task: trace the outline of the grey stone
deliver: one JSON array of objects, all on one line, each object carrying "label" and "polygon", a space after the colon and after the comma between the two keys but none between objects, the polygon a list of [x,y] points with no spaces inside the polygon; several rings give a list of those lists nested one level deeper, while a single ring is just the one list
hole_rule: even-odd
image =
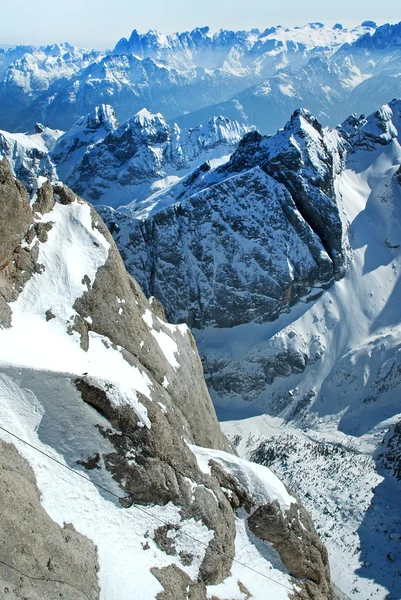
[{"label": "grey stone", "polygon": [[290,574],[298,580],[302,580],[307,596],[315,600],[332,600],[333,596],[327,550],[317,534],[310,517],[302,505],[292,503],[290,509],[286,512],[282,511],[277,500],[256,509],[248,519],[250,530],[261,539],[272,543]]},{"label": "grey stone", "polygon": [[73,203],[77,197],[75,193],[65,185],[61,183],[54,183],[53,186],[54,194],[56,194],[60,203],[64,205]]},{"label": "grey stone", "polygon": [[189,576],[175,565],[173,565],[163,568],[153,568],[152,571],[153,575],[157,578],[165,590],[156,595],[156,600],[207,600],[206,589],[204,584],[200,582],[195,582],[191,580]]},{"label": "grey stone", "polygon": [[0,561],[0,597],[9,600],[19,600],[25,598],[32,600],[42,600],[46,598],[70,598],[76,600],[95,600],[99,598],[99,587],[97,578],[98,564],[96,548],[91,541],[75,531],[72,525],[66,525],[62,528],[51,519],[41,505],[39,492],[32,469],[18,453],[15,447],[0,440],[0,557],[7,565]]},{"label": "grey stone", "polygon": [[1,210],[0,229],[0,269],[4,267],[12,257],[13,253],[17,247],[21,243],[33,221],[33,215],[28,203],[28,198],[27,193],[23,185],[13,177],[7,161],[4,159],[0,161],[0,206]]},{"label": "grey stone", "polygon": [[50,212],[53,208],[55,203],[53,191],[53,187],[50,181],[46,181],[37,192],[37,198],[32,207],[34,212],[39,212],[43,214]]}]

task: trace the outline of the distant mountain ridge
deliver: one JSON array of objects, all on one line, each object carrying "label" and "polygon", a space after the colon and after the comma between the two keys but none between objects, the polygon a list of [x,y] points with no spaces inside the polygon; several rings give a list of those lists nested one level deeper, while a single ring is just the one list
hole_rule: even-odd
[{"label": "distant mountain ridge", "polygon": [[111,53],[89,51],[62,44],[39,48],[13,48],[0,53],[0,127],[7,130],[32,128],[37,120],[52,128],[67,129],[81,116],[90,112],[99,104],[112,104],[120,120],[124,121],[144,106],[153,113],[163,113],[168,120],[225,100],[273,75],[278,69],[287,68],[297,69],[306,64],[311,57],[330,55],[344,43],[351,44],[364,34],[376,31],[371,23],[349,30],[340,27],[328,28],[318,22],[299,27],[271,27],[262,32],[258,30],[233,32],[223,30],[213,33],[206,27],[187,32],[166,35],[152,30],[143,35],[134,30],[129,40],[121,39]]}]

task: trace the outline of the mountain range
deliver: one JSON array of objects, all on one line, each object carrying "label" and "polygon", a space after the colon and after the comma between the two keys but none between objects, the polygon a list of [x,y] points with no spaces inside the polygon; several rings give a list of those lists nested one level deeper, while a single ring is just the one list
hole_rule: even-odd
[{"label": "mountain range", "polygon": [[[179,34],[167,35],[154,31],[140,35],[135,29],[129,40],[121,39],[112,51],[103,53],[79,49],[66,44],[56,45],[42,48],[18,47],[10,49],[0,54],[0,127],[7,130],[26,130],[32,128],[38,120],[53,128],[68,129],[83,115],[92,111],[98,104],[112,104],[120,121],[125,121],[144,107],[155,113],[161,112],[168,119],[175,119],[219,102],[225,102],[247,89],[260,84],[278,72],[298,70],[317,58],[327,59],[346,45],[351,55],[355,43],[367,35],[376,34],[376,24],[366,21],[359,27],[348,31],[339,24],[331,29],[319,23],[312,23],[302,27],[274,27],[264,30],[211,32],[207,27]],[[350,80],[355,86],[366,74],[358,64]],[[194,118],[184,127],[197,125],[204,120]],[[267,123],[271,133],[276,127],[277,119]],[[226,113],[214,112],[206,118]],[[274,101],[280,104],[281,96]],[[261,125],[250,120],[249,124]],[[389,38],[393,32],[387,32]]]},{"label": "mountain range", "polygon": [[0,361],[0,432],[1,526],[13,533],[0,541],[0,578],[11,595],[41,600],[49,594],[74,598],[188,600],[267,598],[400,600],[401,516],[400,308],[399,303],[401,228],[401,24],[379,26],[369,20],[354,29],[313,23],[300,27],[272,27],[265,30],[211,32],[207,27],[174,34],[134,32],[109,51],[82,50],[65,43],[42,48],[14,47],[0,52]]}]

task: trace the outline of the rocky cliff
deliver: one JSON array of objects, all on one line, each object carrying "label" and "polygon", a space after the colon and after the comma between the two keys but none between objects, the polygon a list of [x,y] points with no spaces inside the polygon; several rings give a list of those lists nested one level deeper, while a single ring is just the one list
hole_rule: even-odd
[{"label": "rocky cliff", "polygon": [[272,321],[302,298],[314,298],[345,273],[347,236],[342,224],[334,187],[335,176],[341,169],[345,141],[335,132],[325,132],[308,111],[300,110],[295,112],[286,127],[270,138],[252,131],[244,137],[228,163],[214,170],[206,163],[186,178],[157,196],[149,218],[139,220],[108,209],[102,209],[102,214],[114,235],[128,269],[138,280],[147,294],[157,296],[166,308],[168,317],[177,322],[184,321],[195,328],[236,326],[243,323]]},{"label": "rocky cliff", "polygon": [[[317,536],[309,517],[298,506],[297,500],[268,469],[253,466],[234,456],[219,427],[203,376],[202,367],[193,337],[186,326],[169,325],[157,300],[148,301],[137,284],[127,273],[110,234],[94,209],[63,185],[43,184],[29,202],[25,188],[14,179],[5,160],[0,165],[0,205],[7,218],[1,220],[0,280],[1,316],[0,343],[1,439],[0,477],[5,481],[6,495],[1,515],[1,526],[16,537],[24,536],[24,550],[6,552],[10,537],[3,539],[0,569],[1,586],[15,597],[22,593],[38,596],[57,593],[73,598],[146,599],[225,598],[236,588],[243,596],[264,597],[267,582],[276,598],[332,598],[327,552]],[[86,557],[72,577],[72,570],[83,547]],[[247,527],[260,538],[273,544],[260,546]],[[254,565],[256,574],[240,564],[245,561]],[[280,533],[284,526],[290,534],[286,541]]]}]

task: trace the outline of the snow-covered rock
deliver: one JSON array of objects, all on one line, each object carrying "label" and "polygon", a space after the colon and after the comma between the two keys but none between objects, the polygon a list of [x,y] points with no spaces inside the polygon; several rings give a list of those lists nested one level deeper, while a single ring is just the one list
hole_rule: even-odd
[{"label": "snow-covered rock", "polygon": [[[2,585],[17,597],[23,593],[35,599],[63,594],[104,600],[153,599],[183,600],[189,596],[223,598],[251,596],[263,600],[267,592],[279,600],[306,596],[319,600],[332,598],[327,554],[304,510],[272,472],[235,457],[220,429],[204,382],[202,367],[192,335],[186,325],[169,325],[164,319],[162,308],[154,299],[150,304],[126,270],[110,234],[93,208],[61,184],[43,183],[30,207],[25,189],[14,179],[6,160],[0,161],[0,206],[8,218],[0,221],[0,403],[2,415],[0,437],[1,523],[17,540],[2,535],[0,575]],[[289,531],[286,544],[275,536],[278,521]],[[273,516],[269,523],[259,509],[270,507]],[[287,558],[289,546],[293,546],[292,561]],[[79,546],[86,556],[79,561]],[[71,564],[78,567],[71,578]]]},{"label": "snow-covered rock", "polygon": [[[90,64],[95,63],[100,59],[101,53],[78,48],[67,44],[56,44],[39,48],[18,46],[8,50],[4,53],[3,62],[0,58],[0,100],[1,112],[0,125],[9,129],[20,126],[20,119],[15,118],[18,113],[22,112],[41,94],[47,95],[49,89],[53,84],[57,85],[67,80]],[[30,128],[34,125],[35,121],[30,120],[26,128]],[[44,114],[37,113],[38,120],[48,120],[41,118]],[[56,125],[57,129],[63,126]]]},{"label": "snow-covered rock", "polygon": [[37,123],[33,131],[23,134],[14,134],[4,131],[0,131],[0,157],[6,157],[15,176],[20,180],[30,189],[37,187],[37,178],[40,176],[46,176],[53,180],[56,176],[56,171],[54,166],[48,156],[49,152],[53,149],[63,132],[58,130],[53,130]]},{"label": "snow-covered rock", "polygon": [[379,105],[401,96],[401,76],[400,68],[401,48],[398,40],[400,28],[400,24],[392,26],[386,25],[376,30],[372,29],[353,43],[345,43],[333,52],[322,53],[317,51],[307,54],[307,59],[299,64],[290,63],[282,66],[263,81],[243,90],[226,101],[211,105],[193,113],[181,115],[177,120],[179,125],[187,127],[221,113],[232,119],[255,125],[262,133],[271,134],[285,123],[288,114],[300,106],[307,108],[325,125],[334,126],[345,119],[351,111],[368,114]]},{"label": "snow-covered rock", "polygon": [[56,165],[59,178],[81,195],[98,204],[105,204],[118,207],[141,200],[175,182],[208,159],[217,163],[228,159],[233,150],[246,132],[247,128],[224,117],[216,117],[193,129],[182,130],[176,125],[168,125],[161,114],[152,114],[144,108],[120,127],[117,123],[113,109],[103,105],[81,120],[60,139],[50,155],[51,161]]},{"label": "snow-covered rock", "polygon": [[212,118],[207,122],[188,130],[181,130],[176,124],[168,125],[161,114],[154,115],[146,109],[142,109],[128,121],[120,126],[113,108],[109,105],[100,105],[87,115],[79,119],[76,124],[65,133],[36,125],[34,131],[26,134],[12,134],[0,131],[0,156],[6,157],[14,173],[31,190],[37,190],[37,177],[45,177],[54,182],[58,180],[65,182],[78,193],[94,202],[118,207],[127,204],[135,205],[179,180],[207,160],[215,166],[228,161],[232,152],[249,128],[221,116]]},{"label": "snow-covered rock", "polygon": [[344,275],[346,238],[335,197],[334,176],[340,168],[344,143],[336,132],[325,132],[308,111],[300,110],[295,113],[285,128],[269,139],[253,131],[245,136],[228,163],[214,170],[206,163],[188,177],[138,205],[131,216],[103,208],[102,213],[115,237],[128,269],[140,282],[147,294],[156,296],[162,301],[170,318],[177,322],[184,321],[199,329],[210,326],[229,327],[243,323],[272,321],[303,297],[316,297],[337,278]]}]

